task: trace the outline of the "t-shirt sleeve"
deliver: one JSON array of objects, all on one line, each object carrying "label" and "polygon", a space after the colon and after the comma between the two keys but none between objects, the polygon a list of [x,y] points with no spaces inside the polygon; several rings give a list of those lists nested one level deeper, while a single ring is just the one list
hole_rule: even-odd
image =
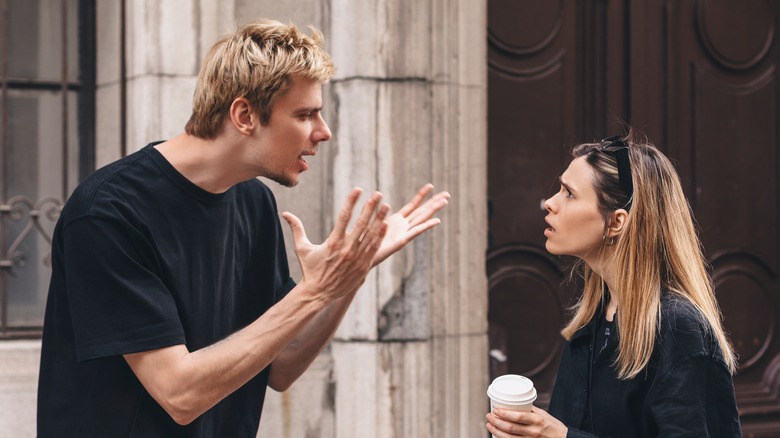
[{"label": "t-shirt sleeve", "polygon": [[68,224],[63,230],[64,266],[69,307],[73,328],[78,361],[145,351],[185,343],[184,333],[173,298],[158,274],[158,263],[153,246],[142,234],[130,226],[115,220],[89,216],[80,218]]},{"label": "t-shirt sleeve", "polygon": [[275,267],[277,278],[279,277],[281,285],[274,290],[274,303],[281,301],[297,284],[290,275],[285,242],[281,223],[275,201],[270,194],[273,208],[272,212],[274,220],[276,242]]},{"label": "t-shirt sleeve", "polygon": [[277,303],[283,299],[297,284],[291,277],[288,277],[286,282],[283,283],[282,286],[277,289],[275,293],[275,303]]}]

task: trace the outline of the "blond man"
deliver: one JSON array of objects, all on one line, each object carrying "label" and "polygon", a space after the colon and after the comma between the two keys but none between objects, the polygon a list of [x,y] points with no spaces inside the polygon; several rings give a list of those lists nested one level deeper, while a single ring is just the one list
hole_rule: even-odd
[{"label": "blond man", "polygon": [[39,389],[38,436],[255,437],[267,386],[284,391],[303,373],[332,336],[370,269],[440,221],[433,215],[447,204],[448,194],[442,192],[425,201],[433,188],[425,185],[408,204],[392,216],[380,193],[374,193],[358,212],[354,227],[347,230],[361,191],[351,191],[327,240],[318,246],[308,241],[302,222],[290,212],[281,214],[291,227],[303,278],[296,284],[290,277],[274,195],[256,176],[266,177],[286,186],[294,186],[321,144],[332,136],[322,116],[322,86],[335,72],[317,31],[309,37],[293,26],[267,20],[247,25],[216,43],[204,60],[194,97],[193,113],[181,136],[153,144],[94,173],[79,186],[65,207],[54,232],[53,272],[45,319]]}]

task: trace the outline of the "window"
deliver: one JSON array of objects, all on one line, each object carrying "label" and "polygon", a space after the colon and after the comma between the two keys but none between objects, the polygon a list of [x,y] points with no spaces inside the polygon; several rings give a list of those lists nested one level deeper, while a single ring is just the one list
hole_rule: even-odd
[{"label": "window", "polygon": [[0,334],[2,338],[39,336],[51,272],[50,259],[51,234],[63,203],[78,181],[94,168],[94,91],[95,87],[94,0],[0,0]]}]

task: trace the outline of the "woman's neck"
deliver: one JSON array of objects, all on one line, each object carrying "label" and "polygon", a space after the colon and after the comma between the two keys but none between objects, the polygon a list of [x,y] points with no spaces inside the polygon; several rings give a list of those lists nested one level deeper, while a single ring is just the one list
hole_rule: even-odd
[{"label": "woman's neck", "polygon": [[590,265],[591,270],[599,276],[605,283],[609,293],[608,300],[605,311],[605,316],[608,321],[613,321],[618,307],[618,298],[619,292],[616,287],[615,275],[613,267],[614,265],[610,263],[598,263],[600,264]]}]

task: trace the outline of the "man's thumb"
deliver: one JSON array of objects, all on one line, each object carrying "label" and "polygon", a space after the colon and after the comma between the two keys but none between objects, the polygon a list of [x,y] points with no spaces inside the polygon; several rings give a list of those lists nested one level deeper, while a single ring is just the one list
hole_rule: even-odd
[{"label": "man's thumb", "polygon": [[303,224],[299,218],[293,214],[289,212],[283,212],[282,216],[288,223],[291,229],[294,241],[296,245],[304,244],[305,245],[309,245],[311,244],[306,235],[305,230]]}]

